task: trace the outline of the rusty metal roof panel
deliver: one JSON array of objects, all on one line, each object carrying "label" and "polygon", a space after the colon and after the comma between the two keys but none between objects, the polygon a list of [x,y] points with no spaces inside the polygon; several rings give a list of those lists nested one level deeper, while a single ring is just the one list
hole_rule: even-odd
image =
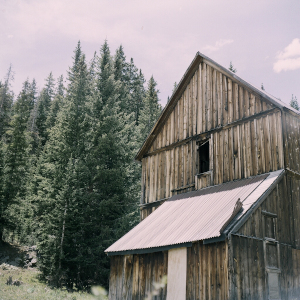
[{"label": "rusty metal roof panel", "polygon": [[131,251],[132,250],[154,248],[203,240],[221,236],[220,230],[231,216],[238,199],[243,203],[243,215],[265,192],[270,187],[274,181],[283,171],[281,170],[246,179],[234,181],[183,194],[173,196],[169,200],[165,202],[144,220],[112,245],[105,251],[111,255],[115,252]]}]

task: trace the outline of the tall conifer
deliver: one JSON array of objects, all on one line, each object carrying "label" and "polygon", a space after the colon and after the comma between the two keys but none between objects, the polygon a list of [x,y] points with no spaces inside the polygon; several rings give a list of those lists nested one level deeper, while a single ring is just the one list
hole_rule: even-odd
[{"label": "tall conifer", "polygon": [[17,222],[16,210],[9,211],[10,206],[17,204],[16,207],[18,207],[20,203],[19,201],[24,197],[26,189],[26,182],[28,174],[29,155],[28,151],[29,149],[28,134],[27,130],[30,113],[34,105],[34,100],[32,96],[32,88],[27,79],[23,85],[23,87],[13,107],[13,116],[8,129],[6,132],[6,142],[4,156],[4,165],[2,173],[3,178],[2,201],[1,205],[2,207],[2,213],[0,217],[0,233],[5,228],[9,228],[14,229]]},{"label": "tall conifer", "polygon": [[46,84],[42,91],[41,91],[37,104],[37,114],[35,123],[39,137],[43,146],[46,142],[48,140],[47,119],[50,111],[51,103],[53,99],[54,95],[54,89],[55,85],[53,76],[51,72],[47,78],[46,80]]},{"label": "tall conifer", "polygon": [[3,84],[0,81],[0,140],[3,135],[7,129],[8,125],[10,121],[11,109],[13,101],[13,94],[11,90],[11,82],[13,79],[13,75],[12,66],[10,65]]},{"label": "tall conifer", "polygon": [[43,225],[39,235],[40,242],[39,247],[41,254],[41,269],[44,275],[52,279],[53,283],[60,285],[64,283],[73,288],[73,284],[80,288],[84,288],[87,284],[84,274],[87,270],[82,254],[85,248],[84,231],[86,212],[88,204],[87,190],[90,185],[89,164],[87,158],[89,146],[87,138],[89,130],[89,111],[90,82],[85,57],[81,52],[80,44],[78,44],[75,53],[74,63],[69,73],[69,84],[67,94],[54,126],[50,131],[49,141],[46,145],[39,174],[43,177],[39,187],[44,192],[37,195],[39,202],[39,212],[41,221]]},{"label": "tall conifer", "polygon": [[154,79],[152,75],[150,79],[148,82],[148,86],[144,100],[144,104],[143,109],[141,113],[140,120],[140,126],[142,142],[147,136],[157,120],[162,110],[162,108],[159,102],[158,94],[159,92],[156,88],[157,84]]}]

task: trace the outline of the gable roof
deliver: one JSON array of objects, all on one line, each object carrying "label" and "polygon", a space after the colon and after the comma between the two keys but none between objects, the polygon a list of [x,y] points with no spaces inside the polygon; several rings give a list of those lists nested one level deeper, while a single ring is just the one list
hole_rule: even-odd
[{"label": "gable roof", "polygon": [[151,130],[137,154],[135,158],[138,161],[140,161],[145,153],[152,143],[159,131],[161,126],[162,126],[175,106],[186,86],[190,78],[194,73],[200,62],[204,62],[216,69],[227,76],[232,80],[251,90],[252,91],[257,94],[265,100],[279,108],[288,110],[300,115],[300,112],[291,107],[277,98],[255,86],[242,79],[234,73],[222,66],[203,54],[199,52],[197,52],[195,57],[186,71],[173,93],[169,101],[164,108],[159,118]]},{"label": "gable roof", "polygon": [[[234,181],[183,194],[173,196],[159,207],[145,219],[115,243],[104,251],[109,255],[114,255],[136,253],[147,253],[165,250],[176,247],[188,246],[193,242],[201,240],[206,240],[223,236],[238,220],[240,225],[255,206],[269,192],[273,189],[275,185],[284,173],[284,170],[277,171],[256,176],[251,178]],[[243,210],[239,209],[235,210],[237,202],[241,202]],[[238,215],[233,215],[234,211]]]}]

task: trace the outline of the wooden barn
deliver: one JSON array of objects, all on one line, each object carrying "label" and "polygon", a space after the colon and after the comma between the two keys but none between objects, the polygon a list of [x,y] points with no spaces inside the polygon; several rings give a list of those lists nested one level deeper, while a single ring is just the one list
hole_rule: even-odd
[{"label": "wooden barn", "polygon": [[111,259],[109,299],[143,299],[156,288],[155,282],[159,282],[163,276],[167,276],[167,285],[159,289],[155,299],[181,300],[186,299],[300,299],[300,136],[300,116],[298,112],[267,93],[253,86],[202,54],[198,52],[136,157],[142,164],[142,194],[140,206],[141,222],[134,228],[106,250]]}]

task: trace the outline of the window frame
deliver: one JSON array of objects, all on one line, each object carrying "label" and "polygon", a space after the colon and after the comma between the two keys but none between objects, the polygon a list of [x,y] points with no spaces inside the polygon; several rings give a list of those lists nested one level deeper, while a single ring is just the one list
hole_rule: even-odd
[{"label": "window frame", "polygon": [[[203,174],[207,173],[211,171],[211,140],[210,138],[206,138],[202,140],[197,142],[197,174]],[[205,145],[209,146],[208,147],[207,151],[207,155],[206,153],[208,159],[207,163],[208,165],[206,169],[202,171],[201,164],[200,152],[201,148]]]}]

